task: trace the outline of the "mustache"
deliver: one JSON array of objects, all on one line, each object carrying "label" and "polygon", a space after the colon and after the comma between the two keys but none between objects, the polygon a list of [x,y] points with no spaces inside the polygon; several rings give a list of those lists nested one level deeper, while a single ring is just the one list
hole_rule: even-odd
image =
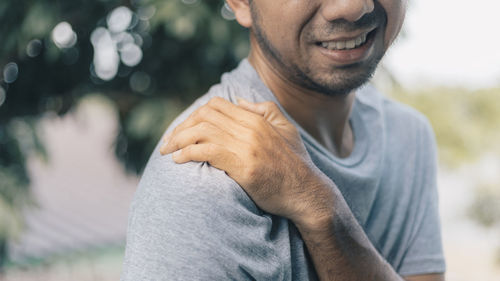
[{"label": "mustache", "polygon": [[355,22],[351,22],[344,19],[338,19],[326,23],[321,25],[312,26],[311,31],[313,31],[308,33],[309,34],[308,39],[323,38],[327,38],[333,34],[342,33],[348,33],[363,30],[369,29],[380,26],[385,25],[387,19],[386,14],[384,10],[381,6],[376,4],[374,10],[370,13],[365,15]]}]

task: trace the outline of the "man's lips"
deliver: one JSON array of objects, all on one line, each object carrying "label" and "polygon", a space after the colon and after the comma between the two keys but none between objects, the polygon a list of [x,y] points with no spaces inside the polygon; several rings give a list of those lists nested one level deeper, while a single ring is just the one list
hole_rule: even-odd
[{"label": "man's lips", "polygon": [[335,50],[352,49],[365,43],[369,34],[375,30],[375,27],[361,32],[358,32],[352,35],[351,34],[339,36],[337,36],[334,38],[325,40],[321,40],[315,43],[318,45],[328,49]]},{"label": "man's lips", "polygon": [[323,39],[317,41],[319,42],[328,42],[335,41],[333,42],[342,41],[348,41],[354,39],[355,39],[363,34],[367,34],[375,30],[376,27],[370,27],[372,28],[367,28],[363,30],[359,31],[346,33],[341,35],[338,35],[328,39]]},{"label": "man's lips", "polygon": [[362,33],[358,33],[357,37],[348,38],[344,37],[335,40],[319,42],[315,43],[321,54],[327,57],[329,61],[335,64],[340,65],[352,64],[361,61],[369,56],[372,52],[374,39],[378,29],[376,29]]}]

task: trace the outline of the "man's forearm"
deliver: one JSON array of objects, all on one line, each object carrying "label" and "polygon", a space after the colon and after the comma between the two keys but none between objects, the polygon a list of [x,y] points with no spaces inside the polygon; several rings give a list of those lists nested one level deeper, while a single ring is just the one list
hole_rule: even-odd
[{"label": "man's forearm", "polygon": [[[403,280],[376,250],[355,218],[347,204],[338,190],[335,186],[329,186],[325,189],[332,193],[333,206],[328,209],[329,215],[322,214],[316,219],[315,215],[309,215],[306,221],[295,222],[305,242],[311,256],[320,280]],[[326,208],[321,208],[323,212]]]}]

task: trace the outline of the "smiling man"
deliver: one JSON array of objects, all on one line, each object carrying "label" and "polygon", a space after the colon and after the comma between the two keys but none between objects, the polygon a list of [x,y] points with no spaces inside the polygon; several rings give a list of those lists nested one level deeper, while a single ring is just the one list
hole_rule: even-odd
[{"label": "smiling man", "polygon": [[213,87],[178,117],[167,130],[164,141],[154,152],[145,170],[131,208],[125,261],[122,280],[439,280],[444,280],[445,264],[442,251],[436,189],[436,154],[433,133],[425,117],[413,110],[384,97],[367,83],[379,62],[400,31],[406,8],[406,0],[228,0],[239,24],[250,30],[251,53],[235,70],[222,76],[221,83]]}]

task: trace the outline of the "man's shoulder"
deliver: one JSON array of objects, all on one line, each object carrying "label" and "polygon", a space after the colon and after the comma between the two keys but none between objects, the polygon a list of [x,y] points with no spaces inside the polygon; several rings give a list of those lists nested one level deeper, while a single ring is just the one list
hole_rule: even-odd
[{"label": "man's shoulder", "polygon": [[[357,98],[358,102],[361,106],[358,110],[363,117],[365,121],[370,123],[375,128],[379,128],[386,140],[394,148],[405,148],[419,146],[423,146],[430,148],[435,146],[435,138],[431,123],[426,116],[414,108],[410,106],[385,95],[377,90],[374,86],[369,85],[362,90]],[[380,131],[374,131],[377,135]]]},{"label": "man's shoulder", "polygon": [[171,123],[167,129],[165,133],[166,133],[173,129],[180,124],[186,119],[188,118],[190,114],[200,107],[204,105],[211,99],[215,97],[220,97],[225,99],[233,103],[237,104],[237,97],[245,98],[250,101],[254,101],[256,94],[254,90],[243,83],[239,83],[234,76],[230,75],[233,73],[225,73],[221,82],[210,87],[210,89],[203,95],[198,98],[190,105],[177,116]]},{"label": "man's shoulder", "polygon": [[422,142],[421,144],[426,146],[430,145],[433,146],[435,141],[434,132],[430,121],[425,115],[416,109],[408,105],[389,97],[383,97],[382,103],[384,115],[384,123],[390,138],[391,137],[398,136],[402,139],[406,138],[410,138],[414,141],[418,140]]},{"label": "man's shoulder", "polygon": [[407,121],[416,122],[420,124],[429,125],[429,121],[425,115],[416,109],[408,105],[389,97],[384,97],[383,102],[384,109],[386,114],[388,118],[394,118],[403,119]]},{"label": "man's shoulder", "polygon": [[[259,211],[239,185],[226,174],[225,172],[215,168],[205,162],[190,162],[183,164],[176,164],[172,159],[171,155],[161,156],[159,150],[161,141],[160,139],[150,158],[141,179],[138,190],[138,197],[141,192],[152,194],[156,196],[189,196],[192,202],[198,198],[206,202],[210,202],[209,206],[214,208],[214,204],[223,200],[235,200],[243,204],[248,208],[255,212]],[[189,117],[189,115],[208,102],[211,98],[220,97],[236,104],[237,96],[251,100],[256,93],[246,85],[244,77],[246,65],[244,61],[239,67],[232,71],[222,75],[220,83],[214,85],[203,95],[197,99],[173,120],[164,133],[164,135],[171,131]],[[219,200],[205,200],[209,197],[219,198]]]},{"label": "man's shoulder", "polygon": [[403,125],[404,128],[409,129],[420,127],[430,127],[430,123],[426,117],[426,116],[414,108],[390,97],[379,91],[376,87],[371,84],[368,84],[359,91],[357,97],[357,103],[361,105],[361,114],[373,114],[375,111],[379,117],[380,115],[385,125],[394,126]]},{"label": "man's shoulder", "polygon": [[240,186],[223,171],[211,166],[206,162],[190,162],[182,164],[178,164],[173,161],[171,155],[162,156],[157,147],[153,153],[148,163],[140,180],[132,208],[136,207],[137,204],[156,204],[158,208],[163,209],[158,211],[173,211],[177,209],[184,209],[189,208],[198,212],[205,210],[208,211],[214,208],[233,208],[238,205],[256,213],[259,212],[255,205],[249,198]]}]

